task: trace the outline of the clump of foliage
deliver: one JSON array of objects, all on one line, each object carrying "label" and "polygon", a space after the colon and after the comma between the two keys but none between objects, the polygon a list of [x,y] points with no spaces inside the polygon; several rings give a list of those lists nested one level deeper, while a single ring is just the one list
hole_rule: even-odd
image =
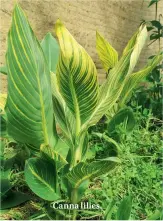
[{"label": "clump of foliage", "polygon": [[[161,110],[163,104],[162,101],[162,91],[163,87],[162,80],[161,71],[163,67],[161,61],[151,72],[146,78],[143,84],[141,84],[134,94],[132,98],[130,103],[132,107],[138,106],[137,105],[142,107],[142,112],[144,111],[149,112],[149,108],[150,109],[155,117],[155,118],[162,119],[162,114],[160,110]],[[152,45],[153,43],[158,44],[158,47],[161,52],[162,50],[161,46],[161,42],[163,35],[163,25],[161,24],[161,20],[162,14],[158,15],[158,9],[159,1],[155,0],[150,2],[149,7],[156,5],[155,6],[155,19],[150,21],[146,21],[147,27],[150,37],[150,42],[148,46]],[[149,57],[149,62],[154,56],[154,55]]]},{"label": "clump of foliage", "polygon": [[[105,115],[109,115],[109,121],[123,108],[132,95],[132,91],[156,66],[163,57],[160,53],[152,59],[148,65],[138,72],[132,73],[136,64],[142,49],[148,36],[146,26],[143,24],[133,36],[126,46],[120,59],[118,59],[118,54],[114,48],[97,32],[97,49],[101,60],[106,70],[109,71],[107,79],[100,88],[97,79],[97,72],[93,61],[81,45],[79,45],[60,20],[56,21],[55,30],[59,43],[59,47],[57,42],[51,34],[47,34],[41,44],[37,39],[33,32],[27,19],[19,5],[16,5],[12,17],[12,24],[8,36],[8,47],[6,55],[6,68],[2,68],[4,73],[6,69],[8,77],[8,92],[5,108],[6,126],[7,134],[12,137],[15,141],[24,145],[31,150],[30,158],[26,160],[25,171],[25,180],[32,191],[38,196],[46,201],[45,209],[51,218],[56,219],[76,219],[77,215],[77,210],[69,211],[68,215],[66,211],[52,210],[49,206],[50,202],[60,201],[76,204],[80,202],[92,180],[113,170],[120,162],[118,156],[121,157],[119,151],[114,155],[107,157],[95,159],[88,158],[88,128],[96,123]],[[61,134],[57,133],[56,124],[61,128]]]},{"label": "clump of foliage", "polygon": [[[100,214],[101,217],[108,205],[112,205],[113,199],[115,203],[112,210],[112,215],[110,219],[116,219],[116,213],[120,200],[127,194],[131,194],[133,199],[132,202],[131,219],[137,220],[144,219],[151,220],[149,219],[162,220],[162,171],[162,150],[161,129],[151,130],[153,127],[153,120],[151,115],[143,116],[138,111],[134,113],[136,120],[136,125],[133,131],[125,137],[125,133],[121,133],[125,125],[121,125],[117,132],[120,133],[120,139],[118,144],[119,150],[119,156],[122,160],[123,163],[119,166],[115,172],[106,176],[102,177],[92,184],[90,188],[86,193],[87,198],[94,203],[99,203],[103,209]],[[99,127],[91,128],[91,132],[92,134],[90,138],[90,156],[97,158],[108,155],[115,149],[114,145],[106,140],[104,136],[100,138],[94,135],[93,131],[100,131],[104,134],[107,134],[107,126],[100,127],[100,124]],[[142,127],[142,122],[144,123]]]}]

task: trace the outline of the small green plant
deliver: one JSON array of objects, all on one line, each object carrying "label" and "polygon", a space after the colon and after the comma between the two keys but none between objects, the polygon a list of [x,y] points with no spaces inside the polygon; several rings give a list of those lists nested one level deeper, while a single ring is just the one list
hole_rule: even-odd
[{"label": "small green plant", "polygon": [[[113,108],[118,100],[121,106],[131,97],[132,91],[143,78],[159,63],[162,58],[161,54],[156,55],[145,68],[136,73],[132,73],[137,62],[141,50],[147,38],[147,30],[145,25],[141,26],[131,39],[124,50],[122,56],[118,61],[118,54],[112,46],[102,38],[100,34],[97,34],[97,45],[99,49],[100,56],[105,68],[110,69],[106,82],[99,88],[97,77],[97,72],[94,63],[82,46],[78,44],[60,20],[56,21],[55,30],[59,43],[59,48],[56,40],[49,33],[40,44],[33,32],[27,19],[19,5],[16,5],[12,17],[12,24],[8,36],[8,47],[6,55],[6,67],[8,78],[8,87],[7,102],[5,108],[7,126],[7,133],[16,141],[24,144],[30,148],[35,152],[35,157],[31,157],[26,161],[25,172],[25,178],[28,185],[33,192],[41,198],[48,202],[64,201],[76,205],[80,202],[85,192],[89,185],[90,180],[112,171],[119,162],[118,157],[110,157],[88,161],[87,155],[88,149],[88,128],[98,122],[107,112]],[[76,219],[77,215],[77,210],[70,211],[70,214],[66,214],[66,211],[53,210],[49,208],[48,211],[56,219]],[[62,133],[58,134],[56,128],[56,123],[60,128]],[[108,52],[107,60],[103,55],[103,51]]]},{"label": "small green plant", "polygon": [[12,182],[13,170],[13,165],[15,162],[21,150],[14,149],[9,147],[9,142],[5,139],[1,139],[0,146],[0,157],[1,173],[0,177],[1,187],[1,192],[0,194],[1,198],[1,202],[0,209],[2,210],[11,208],[16,206],[20,204],[25,202],[31,198],[30,196],[19,191],[13,191],[14,184],[13,186]]},{"label": "small green plant", "polygon": [[[142,113],[144,111],[149,112],[149,108],[151,110],[156,119],[155,121],[157,124],[157,119],[161,119],[162,117],[161,108],[162,110],[162,88],[163,88],[161,72],[162,67],[162,63],[160,62],[151,72],[146,78],[143,84],[139,85],[138,89],[135,92],[131,100],[130,105],[133,107],[138,106],[136,105],[141,106]],[[147,27],[150,37],[150,42],[148,46],[149,46],[155,42],[155,44],[158,44],[159,50],[162,51],[161,42],[161,40],[163,36],[163,25],[161,24],[161,20],[162,14],[158,15],[158,9],[159,1],[155,0],[150,2],[149,7],[152,5],[155,5],[155,20],[150,21],[146,21]],[[150,56],[149,59],[149,63],[150,61],[154,56]]]},{"label": "small green plant", "polygon": [[[129,220],[130,218],[131,211],[132,207],[132,198],[131,196],[127,196],[123,198],[117,210],[116,216],[116,220]],[[111,205],[108,206],[105,213],[104,220],[112,220],[112,210],[114,206],[115,202],[113,201],[112,200]]]}]

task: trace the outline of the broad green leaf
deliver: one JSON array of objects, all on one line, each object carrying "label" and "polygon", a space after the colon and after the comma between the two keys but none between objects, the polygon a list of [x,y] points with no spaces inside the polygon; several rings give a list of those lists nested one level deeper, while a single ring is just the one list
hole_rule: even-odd
[{"label": "broad green leaf", "polygon": [[51,70],[54,74],[56,71],[57,64],[59,57],[59,47],[58,43],[54,37],[53,37],[51,33],[47,33],[43,40],[42,39],[41,46],[42,48],[45,56],[48,63],[49,69],[50,72]]},{"label": "broad green leaf", "polygon": [[5,66],[1,66],[0,69],[0,73],[7,75],[8,73],[7,67]]},{"label": "broad green leaf", "polygon": [[75,119],[73,115],[69,109],[66,105],[66,104],[61,94],[60,94],[57,82],[57,79],[55,74],[51,72],[51,83],[52,91],[53,107],[55,118],[56,120],[63,132],[66,136],[68,138],[72,141],[70,142],[73,143],[73,139],[72,136],[75,132],[74,133],[75,124],[74,126],[75,120]]},{"label": "broad green leaf", "polygon": [[[55,162],[56,163],[57,171],[58,171],[64,166],[67,164],[66,158],[65,158],[54,150],[54,148],[52,148],[47,145],[42,144],[40,148],[41,152],[41,156],[46,159],[49,160],[49,159]],[[63,148],[64,150],[64,145]]]},{"label": "broad green leaf", "polygon": [[1,177],[0,181],[1,183],[1,187],[0,196],[3,201],[3,197],[4,199],[6,197],[8,192],[12,187],[8,178],[6,178],[6,179]]},{"label": "broad green leaf", "polygon": [[135,125],[135,120],[132,109],[128,107],[121,109],[118,113],[113,116],[113,117],[109,122],[107,126],[108,134],[111,135],[115,133],[116,133],[116,129],[121,123],[125,123],[126,131],[130,132],[131,131],[132,131]]},{"label": "broad green leaf", "polygon": [[[0,141],[0,160],[3,160],[4,158],[4,152],[6,145],[6,140],[1,138]],[[1,165],[2,167],[2,164]]]},{"label": "broad green leaf", "polygon": [[107,158],[109,159],[105,159],[88,163],[81,162],[74,167],[73,168],[69,173],[65,176],[71,184],[72,184],[73,188],[77,188],[82,183],[86,180],[87,180],[98,177],[99,176],[107,173],[114,169],[116,165],[119,161],[118,162],[118,158]]},{"label": "broad green leaf", "polygon": [[8,137],[7,129],[6,114],[3,112],[1,112],[0,115],[0,137],[3,138],[1,137],[5,138],[3,137]]},{"label": "broad green leaf", "polygon": [[1,209],[3,210],[15,207],[31,199],[31,196],[29,194],[25,194],[20,192],[14,192],[12,190],[4,200],[2,200],[0,208]]},{"label": "broad green leaf", "polygon": [[42,159],[43,158],[31,158],[26,161],[25,170],[25,179],[31,190],[37,195],[45,200],[52,201],[56,200],[60,198],[57,192],[57,174],[56,167],[54,161]]},{"label": "broad green leaf", "polygon": [[149,7],[153,5],[154,4],[158,3],[160,0],[151,0],[148,6]]},{"label": "broad green leaf", "polygon": [[89,140],[88,133],[89,132],[85,133],[84,133],[82,138],[81,136],[81,146],[83,147],[82,150],[82,160],[86,158],[87,158],[87,154],[86,156],[88,150],[89,144]]},{"label": "broad green leaf", "polygon": [[81,200],[86,190],[88,189],[89,185],[89,180],[86,180],[84,181],[79,185],[77,189],[75,189],[77,192],[77,197],[76,202],[82,201]]},{"label": "broad green leaf", "polygon": [[163,54],[158,54],[160,55],[155,56],[145,68],[139,71],[132,74],[127,75],[125,81],[125,85],[121,93],[121,98],[119,102],[120,105],[124,105],[131,97],[133,90],[134,89],[138,86],[141,81],[150,74],[153,69],[160,63],[163,58]]},{"label": "broad green leaf", "polygon": [[3,112],[6,104],[7,97],[7,94],[4,94],[0,93],[0,108]]},{"label": "broad green leaf", "polygon": [[69,147],[63,138],[59,138],[61,139],[58,139],[57,143],[54,148],[55,151],[64,158],[66,159],[68,153]]},{"label": "broad green leaf", "polygon": [[49,144],[54,147],[56,141],[56,136],[53,131],[54,124],[53,117],[52,98],[50,82],[50,74],[42,49],[31,28],[25,15],[20,6],[16,5],[12,17],[12,24],[8,36],[8,47],[6,56],[6,60],[8,72],[8,94],[6,110],[9,134],[16,140],[25,143],[33,144],[34,146],[39,147],[41,143]]},{"label": "broad green leaf", "polygon": [[59,87],[60,92],[62,95],[67,105],[74,115],[76,120],[76,135],[80,132],[81,123],[82,125],[90,116],[94,110],[96,106],[98,97],[98,93],[97,74],[95,66],[92,60],[82,46],[77,43],[73,37],[61,22],[62,21],[58,20],[55,27],[56,34],[58,38],[60,46],[61,52],[57,69],[57,79]]},{"label": "broad green leaf", "polygon": [[96,32],[96,48],[100,59],[103,65],[104,69],[108,72],[109,69],[113,68],[118,61],[118,54],[116,50],[108,43],[100,33]]},{"label": "broad green leaf", "polygon": [[117,216],[116,219],[119,220],[129,220],[130,218],[131,211],[132,207],[132,197],[130,196],[128,196],[124,198],[123,199],[121,202],[117,212]]},{"label": "broad green leaf", "polygon": [[161,21],[153,20],[149,22],[152,24],[150,25],[155,26],[151,28],[157,27],[156,28],[161,30],[163,26],[162,25],[160,22]]}]

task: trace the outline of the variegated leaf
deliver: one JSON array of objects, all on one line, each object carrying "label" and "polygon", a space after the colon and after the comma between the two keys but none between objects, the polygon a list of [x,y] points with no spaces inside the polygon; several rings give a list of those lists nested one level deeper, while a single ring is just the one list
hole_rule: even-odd
[{"label": "variegated leaf", "polygon": [[100,33],[96,32],[96,48],[100,59],[102,64],[107,73],[109,69],[113,68],[118,61],[118,54],[116,50],[108,43]]},{"label": "variegated leaf", "polygon": [[135,89],[138,85],[144,78],[148,76],[148,75],[160,62],[163,58],[163,54],[158,54],[160,55],[155,56],[145,68],[139,71],[132,74],[127,75],[125,80],[125,84],[123,89],[121,93],[121,98],[119,102],[119,105],[124,105],[131,97],[133,89]]},{"label": "variegated leaf", "polygon": [[34,157],[36,158],[31,158],[26,161],[25,170],[25,179],[31,190],[37,195],[45,200],[51,201],[58,200],[60,197],[58,191],[57,174],[55,162],[51,160],[41,159],[43,158]]},{"label": "variegated leaf", "polygon": [[73,138],[74,133],[75,135],[75,120],[74,116],[67,106],[61,94],[60,94],[57,82],[56,76],[55,74],[51,72],[51,85],[52,89],[53,107],[54,113],[56,121],[61,129],[63,133],[69,141],[68,142],[72,144],[74,143]]},{"label": "variegated leaf", "polygon": [[124,84],[122,83],[118,88],[118,80],[121,80],[118,78],[118,74],[123,74],[127,71],[129,64],[131,53],[130,51],[128,54],[128,55],[123,56],[113,69],[111,70],[107,79],[101,87],[100,89],[99,100],[97,106],[92,114],[88,120],[82,127],[82,131],[83,131],[90,126],[96,124],[104,114],[106,114],[109,109],[111,109],[118,99],[122,91]]},{"label": "variegated leaf", "polygon": [[130,61],[130,65],[128,70],[128,74],[132,73],[135,67],[135,65],[136,65],[141,52],[145,44],[148,37],[148,33],[147,30],[146,25],[141,25],[139,29],[139,31],[137,35],[136,42],[133,47],[134,47],[133,51],[131,55]]},{"label": "variegated leaf", "polygon": [[[64,166],[68,163],[67,162],[65,158],[57,152],[56,152],[54,148],[52,148],[48,145],[46,145],[42,144],[40,148],[41,154],[42,157],[48,160],[51,160],[55,162],[57,168],[57,172],[58,171]],[[64,146],[63,144],[63,148],[64,150]]]},{"label": "variegated leaf", "polygon": [[[130,41],[130,42],[126,48],[125,52],[122,56],[119,61],[109,73],[109,74],[106,81],[100,88],[99,101],[94,111],[88,120],[83,126],[82,129],[83,131],[90,126],[98,122],[102,116],[108,112],[108,110],[112,108],[115,104],[120,96],[121,93],[125,84],[125,79],[126,75],[130,73],[136,65],[137,59],[138,58],[137,53],[139,55],[142,48],[144,44],[144,42],[146,38],[146,28],[145,26],[141,26],[138,31]],[[136,40],[135,38],[136,35]],[[134,45],[133,47],[131,46]]]},{"label": "variegated leaf", "polygon": [[59,87],[60,92],[69,108],[75,116],[76,122],[76,135],[80,132],[81,123],[82,125],[90,116],[94,110],[96,106],[98,97],[98,92],[97,75],[95,66],[92,60],[85,50],[75,40],[69,32],[61,22],[62,21],[58,20],[55,27],[56,33],[60,44],[61,52],[57,69],[57,79]]},{"label": "variegated leaf", "polygon": [[123,51],[123,55],[127,54],[134,46],[136,42],[137,38],[138,33],[139,35],[139,31],[138,29],[128,42],[126,46]]},{"label": "variegated leaf", "polygon": [[41,143],[45,143],[54,146],[56,142],[56,135],[53,131],[53,119],[52,96],[50,82],[50,75],[47,64],[45,60],[44,55],[42,49],[31,28],[25,15],[20,6],[16,5],[12,17],[12,24],[8,36],[8,47],[7,52],[6,59],[8,74],[8,95],[6,108],[8,127],[8,131],[11,136],[16,140],[22,142],[31,144],[35,146],[39,147]]},{"label": "variegated leaf", "polygon": [[88,163],[81,162],[74,167],[73,168],[69,173],[65,176],[72,185],[74,189],[80,186],[80,184],[87,180],[100,176],[109,172],[113,169],[114,169],[117,164],[117,163],[121,162],[117,159],[119,158],[110,158],[102,160],[101,160]]}]

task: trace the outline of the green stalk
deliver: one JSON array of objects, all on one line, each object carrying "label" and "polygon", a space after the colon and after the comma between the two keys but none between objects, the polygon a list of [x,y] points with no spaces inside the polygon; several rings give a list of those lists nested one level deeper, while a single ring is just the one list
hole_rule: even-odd
[{"label": "green stalk", "polygon": [[[77,202],[77,190],[78,189],[74,188],[71,193],[71,200],[73,204],[76,204]],[[76,220],[77,212],[78,211],[74,209],[73,212],[72,216],[72,220]]]}]

